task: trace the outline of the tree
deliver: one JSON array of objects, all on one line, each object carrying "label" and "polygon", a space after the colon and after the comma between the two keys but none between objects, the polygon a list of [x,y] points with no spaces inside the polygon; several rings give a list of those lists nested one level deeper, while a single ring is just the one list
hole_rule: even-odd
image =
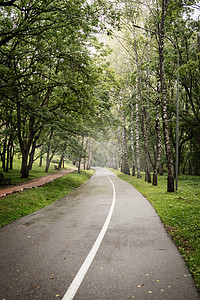
[{"label": "tree", "polygon": [[165,27],[165,21],[168,5],[168,0],[162,0],[162,9],[161,18],[158,31],[159,33],[159,63],[160,71],[159,69],[160,81],[160,89],[161,93],[162,109],[163,129],[164,133],[165,148],[167,160],[168,174],[167,192],[174,192],[174,164],[171,146],[170,142],[169,127],[169,121],[167,105],[167,93],[165,79],[164,58],[164,49]]},{"label": "tree", "polygon": [[[16,111],[18,139],[22,155],[22,165],[21,169],[22,177],[27,177],[32,166],[35,150],[41,134],[44,130],[44,124],[51,124],[57,122],[61,122],[73,112],[73,118],[78,115],[91,113],[94,109],[95,103],[93,95],[93,88],[96,83],[97,69],[93,63],[88,47],[93,41],[92,35],[100,25],[100,18],[96,18],[97,14],[106,14],[106,6],[94,2],[90,4],[80,1],[73,5],[66,1],[30,1],[25,2],[11,1],[1,2],[0,18],[3,22],[0,34],[0,60],[1,64],[0,75],[1,84],[0,94],[2,107],[7,99],[12,103],[12,109]],[[110,6],[112,16],[108,18],[114,25],[115,17]]]}]

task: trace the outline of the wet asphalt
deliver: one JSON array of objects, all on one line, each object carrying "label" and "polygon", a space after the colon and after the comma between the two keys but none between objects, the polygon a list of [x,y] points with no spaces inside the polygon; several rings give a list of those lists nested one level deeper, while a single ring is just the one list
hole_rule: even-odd
[{"label": "wet asphalt", "polygon": [[61,299],[70,285],[92,247],[104,223],[110,208],[113,196],[113,190],[107,175],[112,179],[116,190],[116,203],[110,224],[98,251],[74,299],[95,300],[102,300],[106,299],[113,300],[134,299],[141,300],[145,299],[193,300],[200,299],[191,276],[183,260],[156,213],[148,201],[129,184],[123,181],[106,169],[96,168],[96,174],[85,184],[57,202],[39,211],[0,228],[0,300],[4,299],[8,300],[21,299],[25,300],[38,299],[44,300]]}]

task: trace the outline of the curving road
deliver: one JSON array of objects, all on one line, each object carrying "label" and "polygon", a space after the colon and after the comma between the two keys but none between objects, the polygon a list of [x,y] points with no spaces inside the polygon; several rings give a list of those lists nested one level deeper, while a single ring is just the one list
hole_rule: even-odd
[{"label": "curving road", "polygon": [[101,300],[145,299],[193,300],[200,299],[192,279],[182,259],[154,210],[147,200],[130,185],[122,180],[106,169],[96,168],[96,173],[88,182],[67,196],[53,204],[33,214],[0,228],[0,299],[12,300],[17,299],[29,300],[34,299],[48,300],[55,299],[70,300],[68,299]]}]

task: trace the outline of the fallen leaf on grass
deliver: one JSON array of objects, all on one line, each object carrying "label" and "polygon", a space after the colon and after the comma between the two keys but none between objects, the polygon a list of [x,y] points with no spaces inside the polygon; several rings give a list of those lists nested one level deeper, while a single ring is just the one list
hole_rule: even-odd
[{"label": "fallen leaf on grass", "polygon": [[51,275],[50,279],[54,279],[53,275],[52,277]]},{"label": "fallen leaf on grass", "polygon": [[138,288],[142,287],[143,285],[144,287],[144,284],[140,284],[139,286],[138,284]]}]

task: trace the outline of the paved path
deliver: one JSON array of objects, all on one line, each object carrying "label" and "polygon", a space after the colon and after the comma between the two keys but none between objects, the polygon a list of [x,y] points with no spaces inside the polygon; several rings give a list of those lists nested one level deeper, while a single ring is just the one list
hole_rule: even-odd
[{"label": "paved path", "polygon": [[[86,259],[104,225],[111,208],[114,208],[108,228],[96,254],[81,282],[78,282],[78,288],[74,296],[74,300],[126,300],[130,299],[143,300],[195,300],[199,299],[194,283],[183,260],[153,208],[146,199],[129,184],[123,181],[106,169],[96,169],[95,175],[85,184],[57,202],[35,213],[0,228],[0,299],[13,300],[17,299],[28,300],[37,299],[46,300],[57,299],[70,300],[68,289],[74,281],[78,272]],[[114,190],[116,194],[116,203],[112,202],[115,197]]]},{"label": "paved path", "polygon": [[26,182],[18,184],[19,185],[13,185],[1,188],[0,189],[0,198],[4,197],[10,194],[14,193],[18,191],[21,191],[35,187],[43,186],[44,185],[60,177],[64,176],[64,175],[75,171],[75,169],[69,169],[65,170],[62,170],[55,173],[49,174],[45,176],[40,177],[35,179],[30,180]]}]

